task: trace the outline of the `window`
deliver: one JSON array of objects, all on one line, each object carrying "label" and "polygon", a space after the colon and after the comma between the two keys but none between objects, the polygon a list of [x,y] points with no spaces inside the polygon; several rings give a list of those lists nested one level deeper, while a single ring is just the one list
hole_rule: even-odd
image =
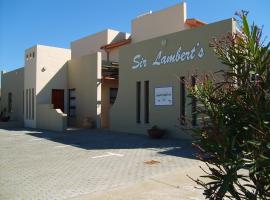
[{"label": "window", "polygon": [[110,100],[110,104],[114,104],[115,101],[117,96],[118,88],[110,88],[109,94]]},{"label": "window", "polygon": [[8,94],[8,112],[12,112],[12,94],[10,91]]},{"label": "window", "polygon": [[76,90],[74,88],[73,89],[69,89],[69,111],[68,113],[69,117],[76,117],[76,92],[75,94]]},{"label": "window", "polygon": [[181,77],[180,80],[180,124],[183,125],[185,124],[185,110],[186,98],[185,83],[185,77]]},{"label": "window", "polygon": [[33,119],[32,118],[32,113],[31,109],[32,111],[31,101],[32,97],[31,99],[31,89],[28,89],[28,99],[29,97],[28,104],[29,104],[28,107],[29,111],[27,112],[29,112],[28,117],[29,115],[29,120]]},{"label": "window", "polygon": [[145,123],[149,123],[149,81],[145,81],[144,84],[144,91],[145,95],[144,100],[144,105],[145,103],[144,108],[145,112],[143,113],[145,114],[144,121]]},{"label": "window", "polygon": [[136,119],[137,123],[140,123],[141,121],[140,117],[141,113],[140,114],[141,108],[141,83],[140,81],[136,83]]},{"label": "window", "polygon": [[[197,117],[196,110],[197,102],[196,97],[192,96],[192,100],[191,105],[192,106],[191,110],[192,114],[192,125],[195,126],[197,125]],[[192,76],[191,79],[191,86],[194,88],[196,84],[196,76]]]},{"label": "window", "polygon": [[35,56],[35,52],[33,52],[32,55],[33,59]]},{"label": "window", "polygon": [[26,89],[26,102],[25,100],[26,104],[25,105],[26,107],[25,112],[26,110],[25,114],[26,112],[26,119],[30,118],[29,117],[28,108],[28,89]]},{"label": "window", "polygon": [[34,88],[30,88],[23,91],[23,112],[25,116],[26,119],[29,120],[34,120],[35,116],[35,92]]},{"label": "window", "polygon": [[31,100],[32,106],[32,110],[31,108],[32,112],[32,118],[30,119],[34,120],[34,88],[32,88],[32,102]]},{"label": "window", "polygon": [[22,92],[22,106],[23,104],[22,108],[22,112],[24,115],[24,105],[25,107],[24,102],[25,102],[24,99],[24,89]]}]

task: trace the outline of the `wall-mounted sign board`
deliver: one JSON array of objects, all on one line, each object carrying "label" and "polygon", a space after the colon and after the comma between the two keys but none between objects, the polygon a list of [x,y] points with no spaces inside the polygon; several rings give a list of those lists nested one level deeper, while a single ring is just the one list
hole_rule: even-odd
[{"label": "wall-mounted sign board", "polygon": [[164,105],[172,105],[172,87],[158,87],[160,88],[155,88],[155,105],[159,106]]}]

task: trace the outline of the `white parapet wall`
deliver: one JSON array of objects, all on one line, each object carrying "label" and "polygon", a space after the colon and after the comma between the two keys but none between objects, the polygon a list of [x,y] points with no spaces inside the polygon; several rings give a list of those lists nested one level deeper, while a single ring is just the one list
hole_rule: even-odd
[{"label": "white parapet wall", "polygon": [[183,30],[188,29],[188,27],[185,23],[187,17],[186,4],[184,1],[183,3],[155,12],[150,12],[143,14],[132,20],[132,43],[140,42],[141,41],[146,40],[164,35],[176,32]]},{"label": "white parapet wall", "polygon": [[[103,60],[106,60],[106,53],[104,50],[100,49],[101,46],[109,44],[115,42],[124,40],[129,38],[130,34],[129,33],[121,32],[114,30],[110,29],[106,29],[106,30],[90,35],[72,42],[71,43],[71,58],[73,59],[77,59],[85,55],[94,54],[92,53],[101,52],[102,54]],[[114,59],[114,61],[118,61],[118,55],[113,55]],[[119,52],[115,53],[118,54],[118,53]]]},{"label": "white parapet wall", "polygon": [[67,126],[67,114],[62,113],[61,109],[53,109],[53,105],[51,104],[38,104],[37,107],[37,128],[49,130],[54,131],[62,132],[66,130]]}]

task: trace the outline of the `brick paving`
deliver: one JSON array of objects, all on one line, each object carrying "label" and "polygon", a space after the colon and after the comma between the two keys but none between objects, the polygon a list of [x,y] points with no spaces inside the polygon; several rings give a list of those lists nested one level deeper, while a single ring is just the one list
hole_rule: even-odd
[{"label": "brick paving", "polygon": [[[199,161],[193,159],[192,155],[194,152],[190,145],[187,141],[174,140],[170,139],[154,140],[150,140],[147,136],[111,132],[103,130],[71,130],[64,133],[58,133],[46,131],[34,130],[6,130],[0,129],[0,199],[10,200],[11,199],[57,200],[70,198],[86,194],[111,190],[123,186],[135,183],[144,180],[185,167],[197,166]],[[151,161],[159,161],[152,164],[147,164],[144,162]]]}]

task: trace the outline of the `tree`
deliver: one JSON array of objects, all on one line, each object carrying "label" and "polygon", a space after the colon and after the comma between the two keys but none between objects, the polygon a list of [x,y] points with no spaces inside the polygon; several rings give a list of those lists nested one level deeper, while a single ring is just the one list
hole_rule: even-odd
[{"label": "tree", "polygon": [[197,99],[199,103],[196,111],[203,119],[199,128],[194,129],[194,133],[200,137],[193,143],[198,148],[200,153],[199,157],[206,163],[207,169],[202,168],[205,174],[194,181],[204,188],[204,194],[207,199],[222,199],[226,197],[230,199],[270,199],[270,69],[270,43],[265,45],[262,39],[262,29],[258,28],[255,24],[249,26],[247,19],[247,12],[242,11],[238,15],[239,19],[238,24],[239,31],[236,33],[231,33],[220,39],[214,39],[211,46],[216,54],[227,69],[219,72],[219,76],[223,75],[222,81],[218,81],[212,76],[205,76],[198,79],[196,87],[190,87],[190,92],[192,97]]}]

